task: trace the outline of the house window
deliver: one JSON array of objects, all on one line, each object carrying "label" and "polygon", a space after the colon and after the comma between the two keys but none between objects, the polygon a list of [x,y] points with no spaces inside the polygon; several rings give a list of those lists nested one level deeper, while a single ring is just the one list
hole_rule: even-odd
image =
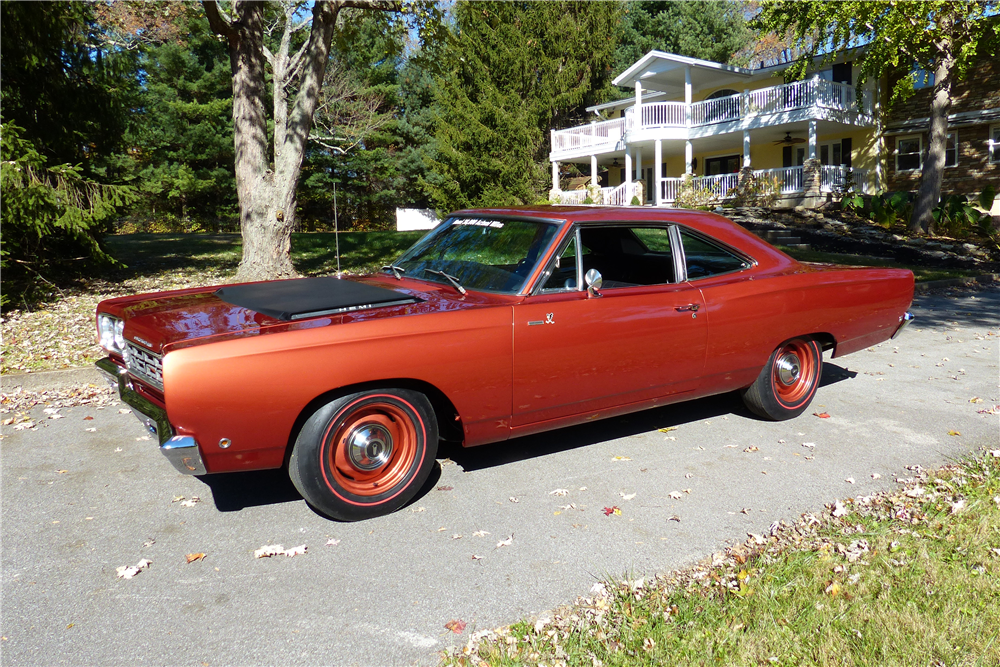
[{"label": "house window", "polygon": [[945,167],[955,167],[958,163],[958,140],[957,133],[949,133],[946,140],[945,159]]},{"label": "house window", "polygon": [[989,152],[989,161],[993,164],[1000,164],[1000,125],[994,125],[990,127]]},{"label": "house window", "polygon": [[705,163],[705,175],[710,176],[731,173],[738,173],[742,156],[738,155],[711,158],[706,158]]},{"label": "house window", "polygon": [[911,73],[913,80],[913,88],[917,90],[926,88],[930,88],[934,87],[935,77],[934,73],[918,68],[914,68]]},{"label": "house window", "polygon": [[920,135],[911,135],[907,136],[897,137],[896,142],[896,171],[907,171],[920,170],[922,163],[922,140]]}]

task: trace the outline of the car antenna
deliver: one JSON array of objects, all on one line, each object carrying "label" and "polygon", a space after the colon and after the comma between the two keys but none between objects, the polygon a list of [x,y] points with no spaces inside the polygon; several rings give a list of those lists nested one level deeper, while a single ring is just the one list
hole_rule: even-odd
[{"label": "car antenna", "polygon": [[336,277],[341,279],[341,272],[339,248],[339,234],[337,210],[336,181],[334,181],[333,185],[334,203],[335,225],[336,256],[337,264],[337,270]]}]

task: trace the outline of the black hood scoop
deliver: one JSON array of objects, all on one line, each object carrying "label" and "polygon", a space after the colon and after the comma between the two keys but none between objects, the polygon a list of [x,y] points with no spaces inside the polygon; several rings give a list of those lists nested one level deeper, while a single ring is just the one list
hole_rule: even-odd
[{"label": "black hood scoop", "polygon": [[333,277],[317,277],[235,285],[220,288],[213,294],[227,303],[254,311],[280,320],[291,321],[307,318],[403,304],[418,303],[421,299],[392,290]]}]

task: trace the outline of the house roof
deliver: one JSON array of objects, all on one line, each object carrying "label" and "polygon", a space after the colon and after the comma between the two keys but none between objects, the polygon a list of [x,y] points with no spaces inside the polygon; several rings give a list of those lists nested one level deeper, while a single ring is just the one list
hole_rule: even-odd
[{"label": "house roof", "polygon": [[694,88],[721,85],[725,83],[746,80],[758,72],[748,69],[654,50],[648,53],[612,81],[615,86],[634,87],[639,81],[644,89],[653,90],[673,95],[683,94],[685,82],[685,69],[691,67],[691,81]]}]

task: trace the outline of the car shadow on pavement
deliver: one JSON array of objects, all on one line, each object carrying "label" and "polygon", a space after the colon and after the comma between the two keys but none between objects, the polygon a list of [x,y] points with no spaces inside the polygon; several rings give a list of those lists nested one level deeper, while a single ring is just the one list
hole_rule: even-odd
[{"label": "car shadow on pavement", "polygon": [[198,479],[210,488],[216,508],[221,512],[239,511],[249,507],[277,504],[302,500],[302,496],[296,490],[289,477],[286,468],[268,470],[201,475]]},{"label": "car shadow on pavement", "polygon": [[[630,414],[528,436],[513,438],[508,441],[466,449],[456,444],[443,442],[438,457],[448,457],[467,471],[478,470],[543,456],[607,441],[727,415],[734,415],[749,419],[760,419],[745,407],[738,391],[636,412]],[[822,388],[855,377],[858,373],[825,361],[820,382]]]}]

